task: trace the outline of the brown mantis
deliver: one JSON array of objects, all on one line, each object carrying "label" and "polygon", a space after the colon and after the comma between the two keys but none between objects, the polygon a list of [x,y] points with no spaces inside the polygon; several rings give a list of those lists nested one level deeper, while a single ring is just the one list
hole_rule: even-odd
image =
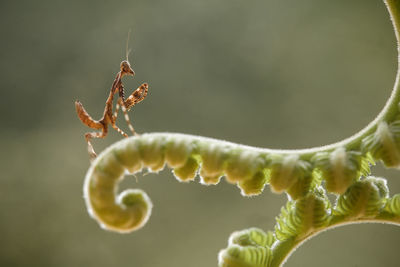
[{"label": "brown mantis", "polygon": [[[122,61],[120,65],[120,70],[117,74],[113,83],[108,97],[106,101],[103,116],[100,120],[94,120],[86,111],[83,106],[79,101],[75,101],[75,105],[78,116],[82,123],[93,129],[100,130],[102,132],[89,132],[84,135],[88,145],[88,151],[91,161],[97,156],[91,143],[91,138],[103,138],[107,136],[109,123],[112,127],[125,137],[129,136],[116,125],[116,121],[119,109],[121,107],[126,121],[133,135],[137,135],[129,119],[127,112],[136,104],[142,101],[147,96],[148,88],[148,84],[144,83],[141,85],[125,100],[124,87],[122,83],[122,77],[127,76],[134,76],[135,74],[128,60],[128,55],[129,51],[127,49],[126,60]],[[113,115],[113,102],[114,96],[118,91],[119,97],[116,106],[115,112]]]}]

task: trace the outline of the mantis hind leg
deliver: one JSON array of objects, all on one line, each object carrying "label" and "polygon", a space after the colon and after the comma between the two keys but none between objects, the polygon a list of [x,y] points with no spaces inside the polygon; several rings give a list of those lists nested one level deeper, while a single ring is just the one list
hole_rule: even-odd
[{"label": "mantis hind leg", "polygon": [[93,129],[101,129],[103,128],[103,124],[98,121],[94,120],[87,112],[84,108],[80,101],[75,101],[75,105],[77,114],[82,123],[89,127]]},{"label": "mantis hind leg", "polygon": [[91,161],[93,161],[97,156],[93,148],[91,141],[92,138],[103,138],[107,136],[108,131],[108,127],[102,125],[102,131],[100,132],[89,132],[85,134],[85,138],[87,142],[88,146],[88,153]]}]

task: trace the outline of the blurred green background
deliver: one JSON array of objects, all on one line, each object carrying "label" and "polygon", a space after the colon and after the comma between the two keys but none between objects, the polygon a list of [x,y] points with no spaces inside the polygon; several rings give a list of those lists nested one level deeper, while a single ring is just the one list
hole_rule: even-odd
[{"label": "blurred green background", "polygon": [[[73,101],[79,99],[94,118],[100,118],[110,86],[125,54],[125,42],[128,30],[132,29],[130,45],[133,49],[130,59],[137,76],[123,80],[129,93],[144,81],[150,83],[149,96],[129,113],[138,132],[180,132],[218,138],[245,144],[273,148],[303,148],[335,142],[351,135],[366,125],[382,108],[391,91],[394,82],[397,55],[394,34],[385,6],[381,0],[262,0],[202,0],[64,1],[0,1],[0,84],[0,107],[2,116],[0,146],[1,177],[0,182],[0,266],[202,266],[216,266],[218,250],[225,248],[230,232],[254,226],[271,229],[282,205],[286,202],[286,196],[272,194],[267,186],[262,196],[244,199],[237,188],[223,181],[217,186],[205,187],[196,182],[188,184],[178,183],[168,169],[162,172],[124,181],[121,187],[138,187],[146,190],[154,204],[153,213],[147,225],[140,231],[125,235],[104,231],[88,216],[82,196],[83,179],[89,165],[83,134],[89,130],[77,119]],[[398,266],[400,261],[398,250],[400,228],[388,225],[354,225],[326,232],[302,246],[289,260],[286,266]],[[372,174],[387,176],[392,193],[400,192],[400,173],[377,166]],[[94,140],[94,147],[98,152],[121,138],[114,130],[105,140]],[[123,120],[118,124],[127,130]]]}]

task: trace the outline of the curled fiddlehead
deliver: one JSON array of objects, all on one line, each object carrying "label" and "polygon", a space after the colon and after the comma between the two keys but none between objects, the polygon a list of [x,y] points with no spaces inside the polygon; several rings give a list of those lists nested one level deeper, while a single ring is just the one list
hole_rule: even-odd
[{"label": "curled fiddlehead", "polygon": [[[400,225],[400,194],[389,197],[389,191],[385,179],[370,176],[370,166],[381,160],[387,167],[400,168],[400,89],[398,72],[395,86],[390,98],[382,111],[375,120],[357,134],[340,142],[326,146],[300,150],[278,150],[258,148],[202,137],[181,134],[163,133],[154,133],[131,137],[109,147],[95,160],[87,173],[84,188],[84,194],[89,213],[106,229],[124,233],[136,230],[143,226],[150,217],[152,205],[150,199],[144,191],[137,189],[129,189],[117,195],[118,184],[126,173],[136,173],[145,168],[156,173],[167,165],[179,181],[186,182],[193,180],[199,174],[201,183],[206,185],[218,184],[223,176],[230,183],[237,185],[245,196],[260,194],[268,183],[274,193],[287,193],[289,200],[278,217],[274,232],[264,232],[260,229],[253,228],[233,233],[228,243],[228,247],[219,253],[219,266],[281,266],[294,249],[308,239],[324,230],[351,223],[366,222],[384,222]],[[386,0],[386,4],[393,22],[397,39],[399,43],[400,9],[400,0]],[[334,205],[328,200],[327,193],[335,194],[337,198]]]}]

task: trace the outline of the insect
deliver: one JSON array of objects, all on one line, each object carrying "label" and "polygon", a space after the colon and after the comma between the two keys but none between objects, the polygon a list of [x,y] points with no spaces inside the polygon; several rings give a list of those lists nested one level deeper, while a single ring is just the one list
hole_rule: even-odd
[{"label": "insect", "polygon": [[[108,123],[123,136],[127,137],[129,136],[116,125],[116,121],[120,107],[124,113],[124,117],[128,125],[131,132],[135,135],[137,134],[130,122],[127,112],[136,104],[142,101],[147,96],[148,88],[148,84],[146,83],[141,84],[126,100],[125,97],[124,87],[122,83],[122,78],[125,76],[134,76],[135,74],[128,60],[129,52],[127,48],[126,54],[126,60],[123,60],[120,65],[120,70],[117,74],[111,87],[109,95],[106,101],[103,115],[100,120],[94,120],[87,112],[79,100],[75,101],[75,105],[77,114],[82,123],[93,129],[100,130],[102,132],[89,132],[84,135],[88,145],[88,151],[91,161],[95,159],[97,156],[93,148],[91,141],[92,138],[103,138],[107,136],[108,130]],[[114,115],[113,112],[113,103],[114,95],[118,92],[119,97],[116,106]],[[129,41],[129,33],[128,35],[128,39]],[[128,48],[128,41],[127,42],[127,46]]]}]

